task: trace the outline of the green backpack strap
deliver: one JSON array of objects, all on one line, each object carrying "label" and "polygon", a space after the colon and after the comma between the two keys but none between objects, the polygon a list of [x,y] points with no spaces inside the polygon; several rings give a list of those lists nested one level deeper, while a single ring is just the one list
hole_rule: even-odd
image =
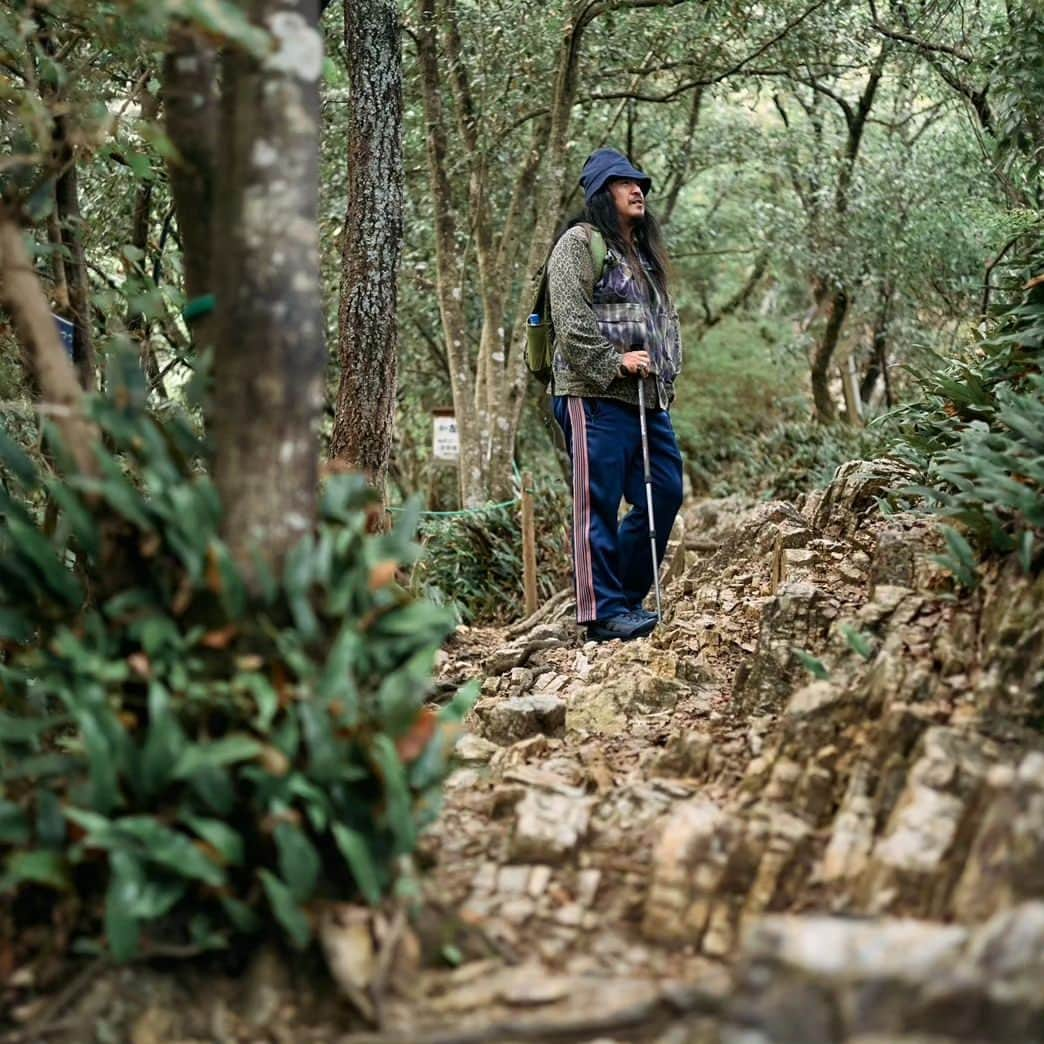
[{"label": "green backpack strap", "polygon": [[590,226],[589,244],[593,260],[594,276],[594,281],[597,285],[603,273],[607,255],[607,248],[605,240],[601,232],[595,226]]}]

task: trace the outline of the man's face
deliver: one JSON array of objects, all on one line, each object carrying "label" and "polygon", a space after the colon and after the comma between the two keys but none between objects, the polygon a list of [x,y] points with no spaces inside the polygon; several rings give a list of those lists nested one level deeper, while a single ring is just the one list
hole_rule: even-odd
[{"label": "man's face", "polygon": [[632,224],[642,219],[645,213],[645,203],[644,194],[641,187],[637,181],[622,178],[610,180],[608,189],[622,223]]}]

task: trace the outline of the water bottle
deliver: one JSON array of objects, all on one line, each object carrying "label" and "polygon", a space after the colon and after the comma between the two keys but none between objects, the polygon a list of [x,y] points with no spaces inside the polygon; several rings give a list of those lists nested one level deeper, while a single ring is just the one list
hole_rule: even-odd
[{"label": "water bottle", "polygon": [[536,327],[541,325],[541,317],[539,313],[533,313],[528,316],[527,325],[529,326]]}]

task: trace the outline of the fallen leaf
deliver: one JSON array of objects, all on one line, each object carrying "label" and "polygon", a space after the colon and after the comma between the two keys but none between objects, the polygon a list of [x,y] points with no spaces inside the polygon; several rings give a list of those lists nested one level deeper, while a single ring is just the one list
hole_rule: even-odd
[{"label": "fallen leaf", "polygon": [[218,650],[226,648],[238,633],[238,628],[236,624],[231,623],[222,628],[208,632],[200,639],[200,643],[207,648]]},{"label": "fallen leaf", "polygon": [[369,590],[375,591],[385,587],[393,581],[399,565],[393,558],[377,562],[371,570],[369,578]]},{"label": "fallen leaf", "polygon": [[424,707],[408,732],[397,740],[396,748],[400,758],[404,763],[409,764],[417,759],[423,753],[438,727],[438,717],[435,711],[429,707]]},{"label": "fallen leaf", "polygon": [[341,990],[366,1018],[373,1020],[375,1009],[369,991],[377,971],[377,958],[371,926],[372,912],[369,908],[343,903],[329,903],[320,910],[318,932],[323,952],[331,975]]}]

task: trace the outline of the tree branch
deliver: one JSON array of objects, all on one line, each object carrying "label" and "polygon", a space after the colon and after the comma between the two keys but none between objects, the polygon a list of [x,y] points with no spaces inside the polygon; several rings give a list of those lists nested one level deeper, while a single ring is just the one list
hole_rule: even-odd
[{"label": "tree branch", "polygon": [[97,463],[92,452],[98,433],[83,411],[83,393],[72,362],[63,347],[45,295],[27,252],[20,227],[5,207],[0,210],[0,302],[13,318],[25,364],[36,383],[43,400],[60,408],[54,412],[56,424],[79,473],[88,477],[97,474]]},{"label": "tree branch", "polygon": [[893,40],[909,44],[926,54],[933,53],[942,53],[951,55],[968,64],[972,63],[974,59],[972,55],[955,47],[943,44],[933,44],[908,34],[890,30],[876,21],[872,21],[870,26],[880,34]]}]

